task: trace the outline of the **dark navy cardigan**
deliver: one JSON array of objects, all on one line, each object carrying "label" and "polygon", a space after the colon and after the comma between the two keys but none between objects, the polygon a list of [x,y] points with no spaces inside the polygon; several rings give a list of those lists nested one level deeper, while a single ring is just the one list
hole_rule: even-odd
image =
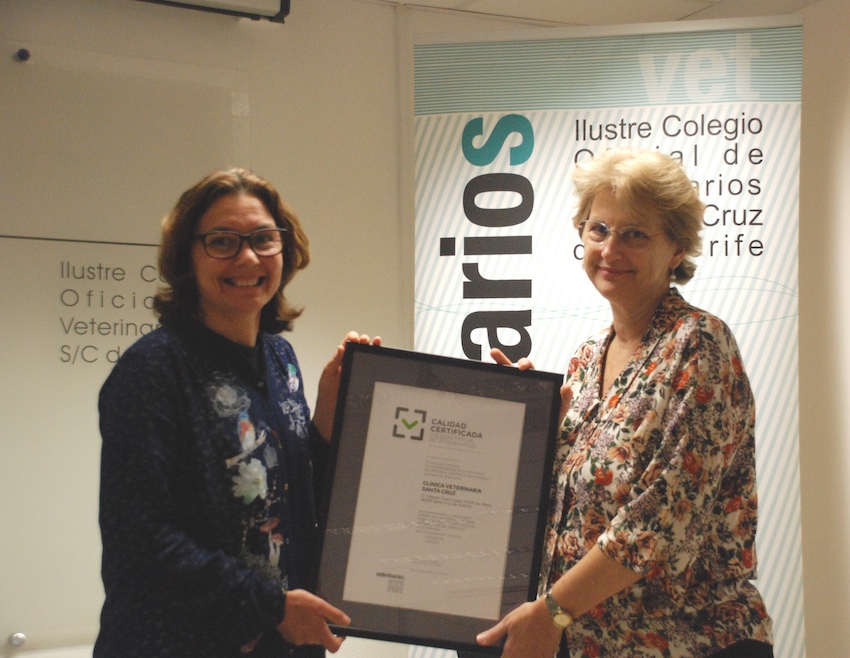
[{"label": "dark navy cardigan", "polygon": [[257,349],[242,347],[197,324],[182,329],[162,327],[136,342],[117,363],[101,390],[99,404],[102,445],[100,519],[103,544],[102,574],[106,596],[94,658],[242,657],[241,648],[261,637],[250,656],[324,656],[321,647],[287,647],[275,629],[283,617],[286,589],[309,588],[314,570],[316,531],[315,499],[326,460],[326,445],[312,426],[297,360],[290,344],[280,336],[260,334]]}]

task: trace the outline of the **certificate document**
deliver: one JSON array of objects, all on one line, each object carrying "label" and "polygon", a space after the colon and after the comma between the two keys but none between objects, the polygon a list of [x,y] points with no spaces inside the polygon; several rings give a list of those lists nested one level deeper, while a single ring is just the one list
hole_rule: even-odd
[{"label": "certificate document", "polygon": [[349,342],[344,356],[324,495],[320,507],[320,549],[316,593],[351,616],[352,625],[336,629],[340,634],[498,655],[502,647],[477,647],[474,637],[519,604],[536,597],[563,376]]},{"label": "certificate document", "polygon": [[344,588],[345,600],[492,619],[500,618],[502,590],[501,576],[505,568],[520,447],[526,404],[381,382],[377,382],[374,389]]}]

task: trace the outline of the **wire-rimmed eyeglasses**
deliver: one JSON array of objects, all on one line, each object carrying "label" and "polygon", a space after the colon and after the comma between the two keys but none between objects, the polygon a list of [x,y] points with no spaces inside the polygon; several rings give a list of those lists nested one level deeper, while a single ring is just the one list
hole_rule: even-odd
[{"label": "wire-rimmed eyeglasses", "polygon": [[223,230],[215,230],[195,236],[195,239],[201,242],[207,255],[212,258],[219,259],[231,259],[241,252],[245,240],[257,256],[268,257],[280,254],[283,250],[284,243],[283,238],[288,229],[282,228],[262,228],[246,234],[242,234],[235,231]]},{"label": "wire-rimmed eyeglasses", "polygon": [[616,234],[620,243],[626,248],[638,251],[645,250],[650,246],[652,239],[662,233],[649,234],[640,226],[626,226],[617,230],[611,229],[603,222],[592,220],[582,222],[578,226],[579,234],[583,241],[601,245],[605,243],[612,234]]}]

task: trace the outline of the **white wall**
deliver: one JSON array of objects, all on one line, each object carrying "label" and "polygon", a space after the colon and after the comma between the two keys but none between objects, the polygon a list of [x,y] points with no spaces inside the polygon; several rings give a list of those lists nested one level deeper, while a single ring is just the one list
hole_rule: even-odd
[{"label": "white wall", "polygon": [[850,479],[850,421],[847,414],[850,385],[846,374],[850,365],[847,328],[850,324],[850,260],[847,253],[850,242],[850,47],[846,27],[850,22],[850,4],[843,0],[825,0],[804,11],[803,89],[801,151],[800,266],[800,338],[799,342],[801,487],[807,654],[810,658],[850,657]]},{"label": "white wall", "polygon": [[[0,56],[9,58],[17,47],[28,46],[37,58],[40,47],[247,71],[250,88],[249,162],[243,163],[275,183],[301,216],[312,242],[314,263],[294,281],[290,296],[307,307],[291,338],[299,354],[310,391],[314,390],[319,370],[343,333],[350,328],[384,336],[387,344],[408,348],[412,343],[412,313],[410,155],[402,138],[410,134],[410,39],[413,32],[517,28],[523,24],[416,10],[396,10],[384,4],[354,0],[293,0],[291,16],[284,25],[253,22],[124,0],[0,0]],[[844,474],[850,470],[850,434],[844,411],[850,390],[841,375],[850,364],[846,338],[850,300],[848,289],[850,228],[846,215],[850,193],[850,53],[845,25],[850,24],[850,4],[843,0],[823,0],[805,11],[800,256],[800,326],[801,460],[807,655],[811,658],[850,657],[850,485]],[[398,656],[400,648],[350,640],[343,651],[350,656]],[[31,649],[77,643],[74,628],[32,638]],[[172,198],[206,171],[158,182],[158,189],[169,188]],[[96,472],[96,466],[73,455],[63,455],[68,467],[83,473]],[[17,439],[7,421],[0,446],[8,451]],[[99,589],[93,588],[78,607],[97,609]],[[0,617],[0,641],[16,630]],[[0,549],[0,580],[8,563],[6,543]],[[168,208],[157,206],[149,219],[153,226]],[[100,546],[93,545],[86,559],[97,564]],[[7,502],[13,496],[0,481],[0,497]],[[33,196],[42,194],[42,181],[33,181]],[[52,492],[43,491],[43,505],[49,508]]]},{"label": "white wall", "polygon": [[[387,344],[406,348],[412,344],[412,242],[404,242],[401,217],[399,52],[407,22],[385,4],[347,0],[295,0],[285,26],[123,0],[0,0],[0,115],[8,120],[0,131],[0,158],[6,195],[0,194],[0,233],[117,239],[145,242],[157,241],[159,220],[185,188],[214,167],[246,165],[273,181],[299,214],[312,243],[313,263],[291,285],[289,297],[307,308],[291,336],[302,365],[310,399],[320,370],[348,328],[383,335]],[[37,412],[63,426],[54,435],[34,430],[33,414],[26,413],[23,428],[12,404],[3,406],[0,526],[5,540],[0,547],[0,657],[12,651],[5,642],[10,633],[25,632],[27,652],[80,645],[93,641],[102,594],[98,576],[100,551],[96,525],[99,438],[93,420],[97,388],[107,369],[83,380],[89,391],[80,395],[76,382],[63,387],[81,401],[72,404],[48,394],[49,410]],[[211,155],[197,158],[197,171],[174,166],[183,154],[165,152],[145,164],[150,142],[163,140],[121,116],[139,108],[98,106],[110,98],[70,98],[107,91],[113,81],[136,97],[139,88],[150,89],[149,112],[160,114],[171,99],[160,95],[171,75],[198,85],[197,98],[218,98],[227,87],[248,91],[247,120],[218,116],[224,135],[199,135],[191,150]],[[43,392],[56,367],[34,370],[32,358],[55,364],[55,300],[51,289],[38,297],[22,295],[20,282],[43,276],[42,265],[26,261],[11,270],[5,262],[0,286],[1,334],[28,356],[20,363],[3,350],[3,399],[14,398],[21,387]],[[401,645],[378,645],[352,638],[345,646],[346,656],[407,655]],[[3,241],[4,254],[43,253],[49,244]],[[110,172],[131,168],[142,170],[137,179],[119,187]],[[128,145],[108,163],[97,157],[113,139]],[[31,123],[9,113],[27,106],[40,117]],[[239,161],[218,161],[232,138]],[[32,318],[49,296],[52,304],[35,327]],[[19,47],[31,50],[30,62],[12,62]],[[217,72],[236,77],[217,87],[209,78]],[[210,121],[209,107],[196,107],[201,126]],[[456,24],[470,30],[492,22],[465,20]],[[32,125],[32,130],[11,132],[10,125]],[[70,105],[77,112],[72,123],[63,110]],[[30,106],[11,95],[33,96]],[[45,78],[58,84],[53,91],[45,89]],[[89,124],[75,119],[91,111]],[[52,260],[48,279],[56,285]],[[56,524],[68,526],[57,537]],[[185,116],[192,108],[173,108]]]}]

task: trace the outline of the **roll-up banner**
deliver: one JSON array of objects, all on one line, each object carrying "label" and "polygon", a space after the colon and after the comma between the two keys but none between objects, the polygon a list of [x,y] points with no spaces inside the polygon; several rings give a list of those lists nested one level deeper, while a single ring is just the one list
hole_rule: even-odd
[{"label": "roll-up banner", "polygon": [[[500,347],[514,360],[528,355],[538,368],[565,373],[571,354],[584,339],[611,324],[610,308],[581,270],[582,249],[571,219],[576,205],[570,178],[574,164],[610,148],[624,146],[663,151],[679,159],[706,204],[702,253],[694,279],[679,289],[688,301],[717,315],[731,325],[740,346],[757,401],[757,462],[760,511],[757,541],[759,586],[774,621],[777,657],[804,656],[798,448],[797,299],[798,198],[802,32],[801,21],[792,18],[734,21],[418,36],[414,48],[416,194],[414,347],[417,351],[487,361],[490,347]],[[411,658],[437,658],[444,650],[410,647]]]}]

